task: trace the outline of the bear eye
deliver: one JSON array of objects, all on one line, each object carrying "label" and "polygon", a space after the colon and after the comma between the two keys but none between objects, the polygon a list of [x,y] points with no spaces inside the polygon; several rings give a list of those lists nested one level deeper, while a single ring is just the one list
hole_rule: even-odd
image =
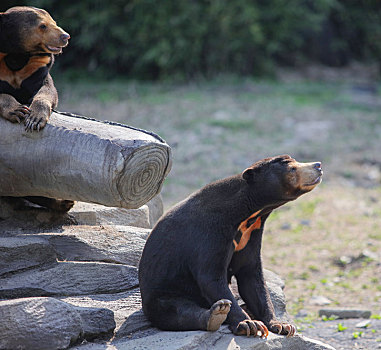
[{"label": "bear eye", "polygon": [[290,171],[293,172],[297,171],[296,170],[296,167],[291,167]]},{"label": "bear eye", "polygon": [[42,24],[38,27],[43,30],[47,29],[47,26],[44,24]]}]

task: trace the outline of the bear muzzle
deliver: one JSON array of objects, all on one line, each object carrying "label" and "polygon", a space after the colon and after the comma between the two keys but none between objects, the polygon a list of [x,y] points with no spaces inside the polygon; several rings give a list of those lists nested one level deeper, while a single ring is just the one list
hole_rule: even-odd
[{"label": "bear muzzle", "polygon": [[298,170],[299,180],[299,185],[302,189],[306,190],[307,189],[311,190],[315,187],[321,182],[323,173],[321,166],[321,162],[313,162],[311,163],[298,163],[297,172]]}]

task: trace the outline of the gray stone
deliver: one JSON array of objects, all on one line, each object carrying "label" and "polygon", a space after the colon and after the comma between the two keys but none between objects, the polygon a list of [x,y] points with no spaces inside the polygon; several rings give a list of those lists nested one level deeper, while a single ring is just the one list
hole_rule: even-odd
[{"label": "gray stone", "polygon": [[367,328],[371,323],[371,321],[369,320],[365,320],[363,321],[362,321],[356,324],[355,327],[358,328]]},{"label": "gray stone", "polygon": [[78,261],[100,261],[125,264],[133,266],[137,266],[143,249],[145,244],[145,240],[151,230],[130,226],[115,226],[103,225],[101,226],[67,226],[62,232],[46,234],[57,253],[59,260]]},{"label": "gray stone", "polygon": [[62,298],[62,300],[75,306],[81,307],[85,307],[107,308],[113,312],[116,325],[115,328],[115,337],[119,338],[130,335],[132,333],[150,327],[150,324],[144,315],[141,309],[141,301],[140,292],[138,288],[125,292],[113,294],[102,294],[82,296],[77,296]]},{"label": "gray stone", "polygon": [[284,230],[290,230],[292,226],[291,225],[290,223],[284,223],[283,225],[282,223],[281,229]]},{"label": "gray stone", "polygon": [[294,316],[297,318],[303,318],[308,316],[308,311],[304,309],[300,309],[302,310],[299,310],[297,314]]},{"label": "gray stone", "polygon": [[150,217],[148,205],[144,205],[137,209],[128,209],[113,207],[109,207],[91,203],[77,202],[70,211],[70,215],[75,219],[78,224],[83,225],[108,225],[112,224],[117,225],[132,226],[146,228],[150,228]]},{"label": "gray stone", "polygon": [[31,271],[22,272],[2,279],[0,285],[0,298],[11,298],[37,296],[46,296],[81,295],[101,293],[112,293],[124,291],[132,288],[138,286],[137,267],[115,264],[88,262],[60,262],[54,267],[47,269],[38,269]]},{"label": "gray stone", "polygon": [[19,236],[14,237],[10,236],[11,237],[0,237],[0,276],[6,273],[39,266],[56,262],[56,254],[53,248],[46,240],[37,237]]},{"label": "gray stone", "polygon": [[277,274],[269,270],[265,269],[264,270],[264,277],[267,283],[270,283],[276,285],[283,290],[285,287],[285,283],[283,279]]},{"label": "gray stone", "polygon": [[[236,336],[231,333],[225,325],[216,332],[193,331],[185,332],[160,332],[143,338],[130,340],[121,340],[111,343],[114,348],[120,350],[154,350],[158,349],[175,350],[192,350],[227,349],[231,350],[235,349],[240,350],[334,350],[334,348],[326,344],[299,335],[289,338],[270,333],[267,339],[263,339],[243,336]],[[85,350],[100,350],[105,348],[99,345],[92,344],[77,347],[74,349]]]},{"label": "gray stone", "polygon": [[327,316],[325,317],[335,316],[340,319],[351,318],[370,318],[371,314],[371,311],[367,310],[349,309],[322,309],[320,310],[319,311],[319,316]]},{"label": "gray stone", "polygon": [[58,300],[51,298],[27,298],[8,301],[0,301],[0,349],[5,350],[46,350],[65,349],[82,337],[82,322],[79,313],[70,305]]},{"label": "gray stone", "polygon": [[269,290],[270,295],[272,302],[274,306],[275,314],[279,321],[286,322],[291,322],[291,318],[288,314],[286,310],[286,303],[285,296],[283,290],[285,286],[284,281],[280,277],[280,276],[271,271],[264,269],[264,277]]},{"label": "gray stone", "polygon": [[309,301],[310,304],[315,305],[321,306],[326,305],[328,305],[332,303],[331,300],[330,300],[324,296],[318,295],[314,296],[313,295]]},{"label": "gray stone", "polygon": [[159,194],[153,198],[148,202],[145,204],[148,206],[149,210],[150,227],[152,228],[163,214],[164,210],[164,207],[162,198],[161,194]]},{"label": "gray stone", "polygon": [[109,339],[113,334],[116,324],[114,319],[114,315],[113,311],[105,308],[83,307],[75,307],[79,314],[82,320],[82,324],[83,328],[84,338],[89,341],[95,338],[100,337],[104,338],[108,336]]}]

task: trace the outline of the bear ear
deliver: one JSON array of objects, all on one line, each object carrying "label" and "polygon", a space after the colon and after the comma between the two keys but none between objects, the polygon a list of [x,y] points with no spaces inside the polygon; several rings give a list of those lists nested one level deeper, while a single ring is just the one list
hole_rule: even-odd
[{"label": "bear ear", "polygon": [[248,168],[244,170],[242,174],[243,179],[248,182],[253,182],[255,177],[255,175],[258,171],[258,169],[254,168]]}]

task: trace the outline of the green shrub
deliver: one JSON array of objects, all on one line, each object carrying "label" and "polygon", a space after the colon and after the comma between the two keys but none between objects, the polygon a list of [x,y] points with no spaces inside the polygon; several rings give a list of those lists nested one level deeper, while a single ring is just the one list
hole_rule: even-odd
[{"label": "green shrub", "polygon": [[[83,0],[79,1],[57,0],[22,0],[18,3],[44,8],[50,12],[59,25],[71,34],[72,38],[69,46],[57,61],[56,65],[76,71],[84,69],[94,75],[107,76],[122,76],[141,79],[176,78],[187,79],[201,75],[206,77],[222,73],[253,75],[271,73],[274,66],[278,64],[295,65],[304,60],[311,59],[334,65],[345,63],[341,56],[359,59],[381,56],[380,45],[381,24],[380,17],[381,2],[374,0],[357,1],[353,0],[202,0],[195,1],[151,0]],[[3,0],[0,11],[11,6],[12,1]]]}]

